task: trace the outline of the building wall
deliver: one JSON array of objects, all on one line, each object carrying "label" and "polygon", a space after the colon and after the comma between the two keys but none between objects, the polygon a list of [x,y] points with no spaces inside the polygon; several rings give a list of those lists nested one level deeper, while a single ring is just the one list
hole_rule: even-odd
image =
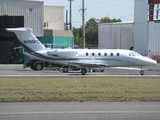
[{"label": "building wall", "polygon": [[43,17],[44,19],[43,14],[44,13],[43,10],[44,8],[43,1],[27,0],[29,1],[25,0],[26,1],[22,0],[1,0],[0,3],[0,16],[24,16],[24,27],[29,27],[33,29],[33,33],[37,36],[43,36]]},{"label": "building wall", "polygon": [[44,40],[46,41],[43,40],[43,43],[50,43],[51,38],[52,40],[52,47],[63,47],[61,48],[69,47],[73,47],[74,41],[73,36],[73,32],[71,31],[59,30],[45,29],[44,30],[44,34],[45,38],[48,38]]},{"label": "building wall", "polygon": [[54,41],[53,46],[56,47],[65,48],[69,47],[73,47],[73,37],[69,36],[54,36]]},{"label": "building wall", "polygon": [[134,50],[138,52],[142,55],[148,56],[148,51],[147,53],[148,49],[147,36],[147,31],[148,15],[148,0],[135,0],[134,16],[134,23],[135,21],[134,28]]},{"label": "building wall", "polygon": [[49,28],[55,30],[64,30],[64,7],[62,6],[57,6],[45,5],[44,8],[44,26],[45,28]]},{"label": "building wall", "polygon": [[100,24],[98,28],[98,48],[103,49],[101,48],[108,49],[129,49],[134,46],[133,31],[133,22],[127,22],[129,23],[125,22],[127,23],[110,23]]},{"label": "building wall", "polygon": [[[116,24],[100,24],[99,27],[99,37],[98,46],[99,48],[118,49],[128,49],[133,46],[135,51],[135,48],[140,50],[141,49],[144,54],[145,52],[145,55],[151,57],[149,58],[159,59],[160,61],[160,21],[153,21],[151,22],[147,22],[147,34],[145,34],[144,38],[146,38],[143,42],[141,41],[138,42],[134,37],[138,32],[138,35],[143,34],[143,32],[141,32],[141,29],[136,31],[135,33],[134,29],[134,25],[136,25],[135,23],[121,24],[122,23]],[[136,42],[137,42],[137,44],[133,44]],[[146,49],[146,45],[147,43],[147,47]],[[138,26],[141,27],[141,26],[142,25]]]},{"label": "building wall", "polygon": [[148,32],[148,56],[155,59],[156,60],[160,60],[160,22],[149,22],[148,25],[148,29],[149,27]]}]

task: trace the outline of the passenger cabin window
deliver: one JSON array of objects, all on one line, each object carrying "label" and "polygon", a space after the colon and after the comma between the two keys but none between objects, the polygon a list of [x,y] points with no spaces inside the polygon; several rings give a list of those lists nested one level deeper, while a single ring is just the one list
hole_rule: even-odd
[{"label": "passenger cabin window", "polygon": [[92,53],[92,57],[93,56],[96,54]]},{"label": "passenger cabin window", "polygon": [[101,53],[98,53],[98,56],[101,56]]},{"label": "passenger cabin window", "polygon": [[113,53],[111,53],[111,56],[113,56]]},{"label": "passenger cabin window", "polygon": [[117,53],[117,56],[119,56],[119,53]]},{"label": "passenger cabin window", "polygon": [[104,53],[104,56],[107,56],[107,53]]},{"label": "passenger cabin window", "polygon": [[90,54],[86,53],[86,57],[87,56]]}]

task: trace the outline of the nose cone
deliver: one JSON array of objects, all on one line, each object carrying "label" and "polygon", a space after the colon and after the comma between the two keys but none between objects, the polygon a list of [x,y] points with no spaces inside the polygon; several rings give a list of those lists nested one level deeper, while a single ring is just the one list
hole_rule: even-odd
[{"label": "nose cone", "polygon": [[156,65],[157,63],[157,61],[153,60],[153,64]]},{"label": "nose cone", "polygon": [[154,60],[149,58],[144,61],[147,63],[150,67],[150,65],[153,66],[157,64],[158,63]]},{"label": "nose cone", "polygon": [[154,59],[152,62],[153,65],[156,65],[157,63]]}]

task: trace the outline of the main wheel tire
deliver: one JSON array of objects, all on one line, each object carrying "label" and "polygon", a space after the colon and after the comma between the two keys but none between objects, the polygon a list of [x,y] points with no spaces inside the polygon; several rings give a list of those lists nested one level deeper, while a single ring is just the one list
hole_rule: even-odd
[{"label": "main wheel tire", "polygon": [[82,69],[81,71],[82,75],[85,75],[86,73],[86,69]]},{"label": "main wheel tire", "polygon": [[42,63],[36,63],[34,68],[36,69],[34,70],[42,70],[44,66],[43,65]]},{"label": "main wheel tire", "polygon": [[33,70],[36,70],[34,65],[33,64],[29,67]]},{"label": "main wheel tire", "polygon": [[104,72],[104,69],[102,69],[101,72]]}]

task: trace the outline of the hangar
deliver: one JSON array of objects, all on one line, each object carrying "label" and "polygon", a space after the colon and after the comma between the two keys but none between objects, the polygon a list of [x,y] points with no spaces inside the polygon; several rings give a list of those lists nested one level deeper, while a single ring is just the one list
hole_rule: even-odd
[{"label": "hangar", "polygon": [[21,58],[24,56],[19,53],[21,51],[17,50],[14,50],[13,48],[20,45],[14,33],[10,33],[5,31],[5,28],[14,27],[12,28],[19,27],[31,27],[33,30],[35,35],[38,36],[43,36],[43,25],[42,27],[43,21],[43,15],[39,13],[43,13],[43,3],[42,1],[28,0],[16,0],[18,1],[12,0],[1,0],[0,3],[0,63],[11,63],[11,60],[12,62],[14,58],[17,58],[17,63],[20,57]]},{"label": "hangar", "polygon": [[72,31],[65,31],[64,28],[64,7],[62,6],[54,6],[44,5],[44,1],[42,0],[1,0],[0,3],[0,63],[7,63],[5,64],[12,63],[21,63],[26,61],[27,57],[22,54],[23,49],[13,49],[16,48],[20,48],[20,44],[15,34],[5,31],[5,28],[25,27],[29,27],[33,29],[33,32],[40,41],[44,44],[48,43],[51,47],[55,47],[60,45],[61,43],[61,46],[73,46],[73,36]]},{"label": "hangar", "polygon": [[159,9],[160,0],[135,0],[134,13],[134,22],[132,22],[110,23],[100,24],[98,28],[98,41],[98,46],[99,48],[118,49],[126,49],[135,48],[133,49],[143,55],[147,56],[154,59],[158,61],[160,60],[160,40],[159,42],[160,34],[160,18]]}]

